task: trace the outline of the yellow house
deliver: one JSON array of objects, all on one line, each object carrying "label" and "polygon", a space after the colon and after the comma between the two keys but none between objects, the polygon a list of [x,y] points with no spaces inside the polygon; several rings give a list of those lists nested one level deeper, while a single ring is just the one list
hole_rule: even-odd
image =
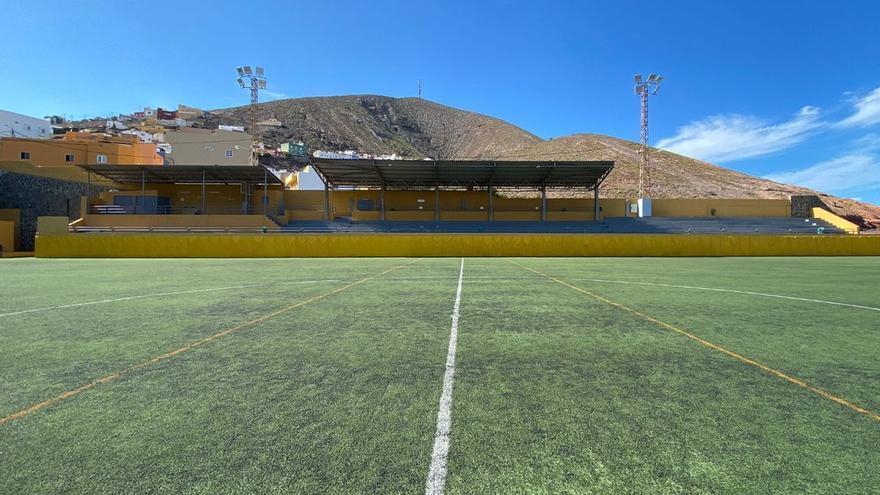
[{"label": "yellow house", "polygon": [[0,140],[0,162],[28,162],[39,167],[52,167],[82,165],[163,165],[163,159],[157,152],[155,144],[141,142],[136,136],[113,136],[95,133],[67,132],[62,139],[40,139],[6,138]]}]

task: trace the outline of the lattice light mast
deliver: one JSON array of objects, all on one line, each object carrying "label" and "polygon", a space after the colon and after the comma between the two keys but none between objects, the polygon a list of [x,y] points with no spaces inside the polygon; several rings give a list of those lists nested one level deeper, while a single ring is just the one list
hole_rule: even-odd
[{"label": "lattice light mast", "polygon": [[255,66],[255,70],[250,66],[240,66],[236,68],[238,75],[237,81],[241,88],[250,88],[249,129],[253,139],[253,150],[255,154],[259,140],[257,121],[258,110],[257,106],[259,93],[259,90],[266,90],[267,84],[264,68],[259,66]]},{"label": "lattice light mast", "polygon": [[634,76],[634,85],[635,94],[640,96],[641,102],[641,121],[640,134],[641,140],[639,174],[638,195],[639,199],[649,197],[650,181],[648,134],[648,97],[657,95],[663,77],[653,73],[651,73],[645,81],[640,73]]}]

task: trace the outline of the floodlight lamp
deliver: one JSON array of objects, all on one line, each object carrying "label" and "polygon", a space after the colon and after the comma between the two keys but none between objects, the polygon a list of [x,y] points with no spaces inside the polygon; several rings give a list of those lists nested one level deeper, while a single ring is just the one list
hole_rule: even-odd
[{"label": "floodlight lamp", "polygon": [[258,83],[258,87],[261,89],[265,89],[267,88],[267,84],[265,79],[261,79]]},{"label": "floodlight lamp", "polygon": [[637,85],[638,84],[642,82],[642,75],[640,74],[636,74],[634,77],[634,81]]},{"label": "floodlight lamp", "polygon": [[658,75],[655,80],[656,83],[658,84],[662,81],[663,77],[659,75]]},{"label": "floodlight lamp", "polygon": [[651,73],[648,78],[648,81],[651,82],[655,82],[657,75],[653,73]]},{"label": "floodlight lamp", "polygon": [[240,76],[238,79],[237,77],[237,81],[242,89],[243,87],[244,89],[245,85],[243,80]]},{"label": "floodlight lamp", "polygon": [[264,76],[265,72],[264,73],[264,68],[260,66],[257,66],[256,69],[256,75],[262,77]]},{"label": "floodlight lamp", "polygon": [[243,68],[239,66],[239,67],[236,68],[237,72],[239,76],[243,76],[244,74]]},{"label": "floodlight lamp", "polygon": [[243,67],[245,75],[250,75],[252,74],[252,70],[251,66],[245,66]]}]

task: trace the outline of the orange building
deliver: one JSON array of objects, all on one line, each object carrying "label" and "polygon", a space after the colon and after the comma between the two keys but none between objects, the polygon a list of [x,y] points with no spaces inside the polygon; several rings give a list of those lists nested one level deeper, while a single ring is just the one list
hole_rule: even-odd
[{"label": "orange building", "polygon": [[6,138],[0,140],[0,162],[28,162],[39,167],[52,167],[82,165],[162,165],[164,160],[157,152],[156,145],[152,143],[144,143],[134,136],[113,136],[97,133],[68,132],[60,139],[40,139]]}]

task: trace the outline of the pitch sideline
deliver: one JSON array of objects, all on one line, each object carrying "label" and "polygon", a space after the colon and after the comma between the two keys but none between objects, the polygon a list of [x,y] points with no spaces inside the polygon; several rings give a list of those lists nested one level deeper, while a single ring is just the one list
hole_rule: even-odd
[{"label": "pitch sideline", "polygon": [[453,308],[448,351],[444,375],[442,391],[438,410],[436,430],[429,473],[426,480],[425,495],[442,495],[445,488],[452,421],[451,412],[458,329],[460,317],[460,308],[463,277],[464,259],[462,257],[455,302]]}]

